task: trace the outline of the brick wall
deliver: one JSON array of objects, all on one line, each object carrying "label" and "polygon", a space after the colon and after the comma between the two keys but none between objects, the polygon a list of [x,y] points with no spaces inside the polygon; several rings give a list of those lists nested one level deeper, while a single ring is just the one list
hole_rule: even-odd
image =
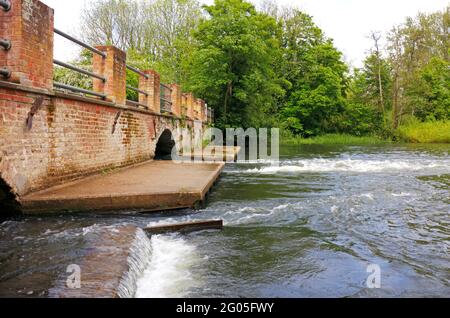
[{"label": "brick wall", "polygon": [[[41,94],[33,91],[2,87],[0,82],[0,177],[8,183],[17,194],[21,195],[91,174],[148,160],[153,158],[159,135],[166,129],[175,130],[181,122],[170,117],[156,114],[144,110],[138,111],[129,107],[115,105],[82,98],[73,98],[60,94],[56,96]],[[28,130],[26,120],[34,101],[40,96],[45,96],[42,106],[33,117],[32,129]],[[118,119],[113,134],[113,129],[116,118]]]}]

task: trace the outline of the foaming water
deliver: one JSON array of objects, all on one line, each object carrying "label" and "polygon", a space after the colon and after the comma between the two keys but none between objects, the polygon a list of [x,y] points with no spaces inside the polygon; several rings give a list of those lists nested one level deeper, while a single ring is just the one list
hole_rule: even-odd
[{"label": "foaming water", "polygon": [[150,240],[146,234],[142,229],[137,229],[136,237],[133,243],[129,252],[128,263],[128,270],[123,276],[120,282],[118,289],[118,296],[121,298],[130,298],[134,297],[137,289],[138,280],[143,274],[146,268],[149,266],[151,258],[152,252],[152,244]]},{"label": "foaming water", "polygon": [[417,172],[438,171],[447,171],[450,166],[450,159],[445,158],[430,160],[400,160],[396,159],[386,160],[370,160],[348,159],[314,159],[291,161],[285,161],[279,166],[269,166],[245,170],[244,173],[258,173],[265,174],[288,173],[315,172],[345,172],[368,173],[390,172],[403,171]]},{"label": "foaming water", "polygon": [[188,297],[191,289],[197,287],[201,284],[201,280],[192,273],[191,268],[197,265],[202,261],[199,257],[196,248],[193,244],[188,243],[186,239],[175,235],[156,235],[151,238],[152,253],[149,264],[142,276],[137,283],[136,298],[163,298],[167,297],[174,298]]}]

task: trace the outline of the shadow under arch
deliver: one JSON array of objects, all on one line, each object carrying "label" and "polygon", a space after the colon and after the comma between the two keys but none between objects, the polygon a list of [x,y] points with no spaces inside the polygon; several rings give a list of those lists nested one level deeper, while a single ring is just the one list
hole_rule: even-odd
[{"label": "shadow under arch", "polygon": [[12,216],[20,214],[20,205],[17,200],[17,198],[12,189],[0,176],[0,219],[3,218]]},{"label": "shadow under arch", "polygon": [[155,153],[155,160],[172,160],[172,151],[176,144],[173,137],[172,133],[169,129],[165,129],[161,135],[157,143]]}]

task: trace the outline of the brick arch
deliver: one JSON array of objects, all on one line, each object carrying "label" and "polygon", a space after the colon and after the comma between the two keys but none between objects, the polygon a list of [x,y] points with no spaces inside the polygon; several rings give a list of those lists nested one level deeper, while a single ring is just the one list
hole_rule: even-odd
[{"label": "brick arch", "polygon": [[12,187],[3,179],[0,174],[0,212],[1,210],[0,217],[10,216],[20,213],[20,206],[18,202],[18,197],[14,192]]},{"label": "brick arch", "polygon": [[158,160],[171,160],[172,158],[172,151],[173,147],[176,147],[176,143],[171,129],[165,128],[160,134],[156,144],[155,151],[155,159]]}]

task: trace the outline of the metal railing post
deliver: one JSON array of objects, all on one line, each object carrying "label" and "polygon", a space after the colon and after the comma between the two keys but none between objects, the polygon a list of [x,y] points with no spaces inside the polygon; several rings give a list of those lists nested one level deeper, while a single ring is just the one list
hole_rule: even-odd
[{"label": "metal railing post", "polygon": [[7,12],[8,11],[11,9],[11,2],[8,0],[0,0],[0,5],[3,9],[3,10]]},{"label": "metal railing post", "polygon": [[7,51],[11,49],[12,45],[10,40],[6,39],[0,39],[0,46],[1,46]]},{"label": "metal railing post", "polygon": [[11,75],[11,71],[6,68],[0,68],[0,75],[1,75],[5,78],[9,78]]}]

